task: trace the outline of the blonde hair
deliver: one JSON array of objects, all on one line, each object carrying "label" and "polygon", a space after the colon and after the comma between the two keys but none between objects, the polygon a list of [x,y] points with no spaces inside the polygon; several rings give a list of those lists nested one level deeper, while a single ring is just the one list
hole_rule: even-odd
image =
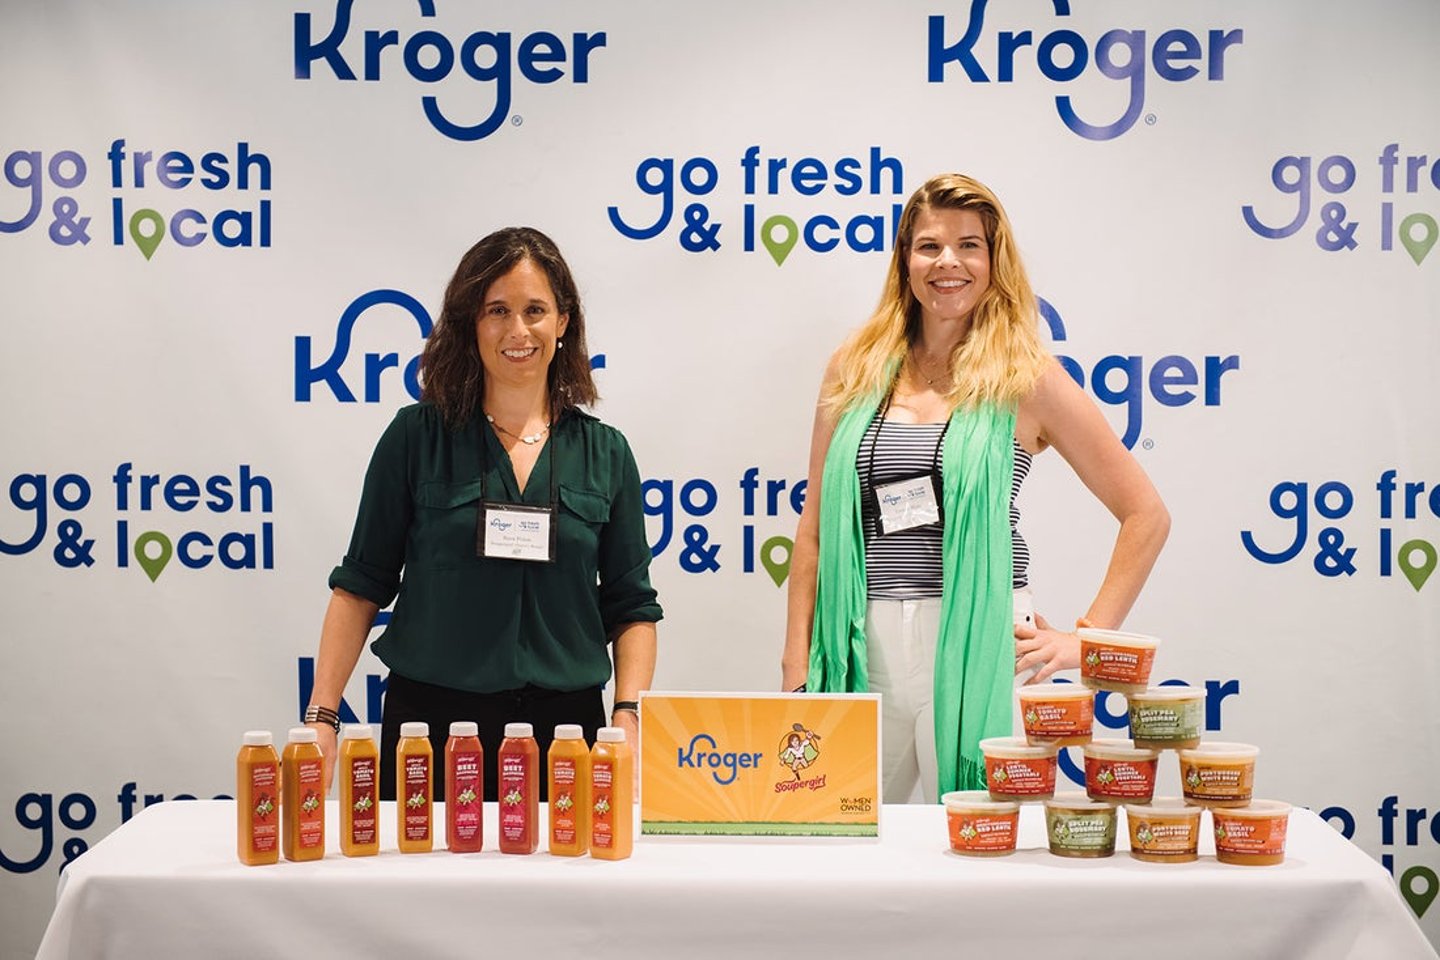
[{"label": "blonde hair", "polygon": [[927,181],[912,195],[902,213],[890,265],[880,303],[868,321],[847,338],[837,354],[838,377],[822,398],[822,403],[841,412],[888,390],[895,372],[920,329],[921,309],[910,285],[908,260],[919,213],[932,209],[974,210],[983,222],[991,261],[989,285],[972,311],[969,332],[954,348],[948,360],[953,385],[946,395],[952,409],[990,404],[1013,405],[1032,389],[1051,359],[1039,336],[1037,302],[1015,244],[1010,223],[998,198],[984,184],[962,174],[942,174]]}]

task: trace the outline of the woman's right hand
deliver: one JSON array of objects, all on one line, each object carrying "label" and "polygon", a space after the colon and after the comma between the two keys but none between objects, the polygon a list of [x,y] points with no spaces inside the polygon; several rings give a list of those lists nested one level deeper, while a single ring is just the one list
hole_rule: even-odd
[{"label": "woman's right hand", "polygon": [[305,724],[317,732],[317,742],[321,750],[323,758],[323,780],[327,793],[331,791],[336,760],[338,755],[337,734],[333,726],[322,722],[313,722]]}]

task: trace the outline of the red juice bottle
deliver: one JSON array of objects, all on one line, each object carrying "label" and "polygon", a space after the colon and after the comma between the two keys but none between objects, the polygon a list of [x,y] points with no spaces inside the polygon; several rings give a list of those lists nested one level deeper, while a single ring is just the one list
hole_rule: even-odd
[{"label": "red juice bottle", "polygon": [[477,723],[468,721],[451,722],[445,753],[446,774],[445,779],[446,826],[447,848],[453,852],[479,852],[483,845],[483,749],[478,737]]},{"label": "red juice bottle", "polygon": [[532,725],[528,723],[508,723],[498,756],[499,766],[500,835],[499,846],[502,853],[532,854],[538,849],[538,746],[534,738]]}]

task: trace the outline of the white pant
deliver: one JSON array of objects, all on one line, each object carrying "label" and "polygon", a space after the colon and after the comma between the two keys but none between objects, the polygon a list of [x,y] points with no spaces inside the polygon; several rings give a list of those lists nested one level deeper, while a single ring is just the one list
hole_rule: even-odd
[{"label": "white pant", "polygon": [[[938,598],[911,600],[869,600],[867,605],[866,630],[869,689],[881,694],[882,797],[884,803],[935,803],[938,798],[938,776],[933,705],[935,660],[942,601]],[[1029,614],[1032,600],[1028,589],[1016,592],[1016,621]]]}]

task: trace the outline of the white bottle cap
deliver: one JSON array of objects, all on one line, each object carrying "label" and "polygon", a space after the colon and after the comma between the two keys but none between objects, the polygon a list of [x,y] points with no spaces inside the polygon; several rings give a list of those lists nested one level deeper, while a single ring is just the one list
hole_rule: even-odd
[{"label": "white bottle cap", "polygon": [[428,722],[413,721],[402,723],[400,729],[400,736],[403,738],[427,738],[429,734]]},{"label": "white bottle cap", "polygon": [[517,722],[514,722],[505,724],[505,738],[533,738],[533,727],[531,723]]},{"label": "white bottle cap", "polygon": [[555,727],[554,738],[558,740],[568,740],[583,739],[583,729],[581,725],[575,724],[560,724]]},{"label": "white bottle cap", "polygon": [[363,724],[349,724],[344,728],[343,739],[347,740],[358,739],[373,739],[373,734],[371,726]]},{"label": "white bottle cap", "polygon": [[293,743],[312,743],[317,742],[317,731],[312,728],[303,726],[291,728],[288,733],[288,742]]},{"label": "white bottle cap", "polygon": [[626,741],[626,735],[623,728],[615,727],[603,727],[598,730],[597,736],[597,740],[601,742],[614,743],[622,743]]},{"label": "white bottle cap", "polygon": [[478,723],[471,721],[455,721],[450,724],[449,731],[450,736],[455,737],[478,737]]},{"label": "white bottle cap", "polygon": [[245,746],[266,746],[273,745],[273,737],[270,731],[263,730],[245,731],[243,742]]}]

